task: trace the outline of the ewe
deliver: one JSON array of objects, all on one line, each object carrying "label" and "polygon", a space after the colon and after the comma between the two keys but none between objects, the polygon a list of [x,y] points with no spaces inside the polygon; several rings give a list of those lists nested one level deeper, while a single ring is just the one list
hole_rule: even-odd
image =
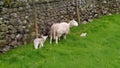
[{"label": "ewe", "polygon": [[73,20],[72,19],[69,23],[65,22],[57,23],[53,24],[50,29],[50,44],[52,44],[52,39],[55,39],[56,40],[56,44],[58,44],[58,38],[60,41],[60,38],[63,34],[64,38],[65,39],[66,39],[66,35],[69,33],[70,29],[70,27],[74,26],[78,26],[78,25],[77,21]]}]

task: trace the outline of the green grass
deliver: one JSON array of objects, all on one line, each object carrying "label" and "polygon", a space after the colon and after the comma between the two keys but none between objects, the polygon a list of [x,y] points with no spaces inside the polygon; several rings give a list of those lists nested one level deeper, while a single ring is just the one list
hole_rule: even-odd
[{"label": "green grass", "polygon": [[[55,42],[51,45],[49,44],[49,40],[46,41],[43,48],[36,50],[33,47],[33,43],[16,48],[9,51],[5,53],[0,55],[0,68],[119,68],[120,64],[120,15],[114,15],[110,16],[103,16],[98,19],[94,19],[94,21],[89,23],[85,25],[81,25],[78,27],[73,27],[70,32],[71,33],[67,35],[67,39],[66,40],[62,39],[61,40],[57,46],[55,43]],[[80,37],[80,34],[83,32],[87,32],[87,36],[85,37]]]}]

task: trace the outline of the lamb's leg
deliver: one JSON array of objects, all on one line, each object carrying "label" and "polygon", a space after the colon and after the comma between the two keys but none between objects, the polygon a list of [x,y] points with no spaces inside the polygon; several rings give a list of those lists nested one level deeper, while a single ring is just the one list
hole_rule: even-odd
[{"label": "lamb's leg", "polygon": [[43,46],[40,44],[39,48],[41,48]]},{"label": "lamb's leg", "polygon": [[37,49],[38,49],[39,42],[38,44],[38,42],[34,42],[34,48]]},{"label": "lamb's leg", "polygon": [[43,47],[43,43],[41,43],[39,48]]},{"label": "lamb's leg", "polygon": [[43,47],[43,43],[42,42],[41,47]]}]

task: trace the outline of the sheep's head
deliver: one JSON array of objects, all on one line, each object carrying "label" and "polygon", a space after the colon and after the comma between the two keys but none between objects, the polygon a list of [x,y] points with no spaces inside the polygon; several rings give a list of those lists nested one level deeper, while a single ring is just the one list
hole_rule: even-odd
[{"label": "sheep's head", "polygon": [[46,40],[48,36],[42,36],[44,35],[40,36],[45,40]]},{"label": "sheep's head", "polygon": [[74,20],[72,20],[68,23],[70,23],[70,26],[78,26],[78,22],[73,19]]}]

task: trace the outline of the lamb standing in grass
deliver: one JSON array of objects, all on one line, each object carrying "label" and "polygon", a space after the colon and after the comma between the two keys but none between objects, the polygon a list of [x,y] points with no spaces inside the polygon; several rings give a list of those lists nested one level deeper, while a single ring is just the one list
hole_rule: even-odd
[{"label": "lamb standing in grass", "polygon": [[46,40],[48,36],[41,36],[41,38],[36,38],[34,41],[34,48],[37,49],[38,49],[39,44],[40,44],[40,48],[44,46],[43,45]]},{"label": "lamb standing in grass", "polygon": [[52,39],[53,37],[56,41],[56,44],[58,44],[58,38],[60,41],[60,37],[63,35],[64,35],[64,39],[66,39],[66,35],[69,33],[70,29],[70,27],[74,26],[78,26],[78,25],[77,21],[73,20],[72,20],[68,23],[64,22],[58,23],[56,23],[51,26],[50,33],[50,45],[52,43]]}]

